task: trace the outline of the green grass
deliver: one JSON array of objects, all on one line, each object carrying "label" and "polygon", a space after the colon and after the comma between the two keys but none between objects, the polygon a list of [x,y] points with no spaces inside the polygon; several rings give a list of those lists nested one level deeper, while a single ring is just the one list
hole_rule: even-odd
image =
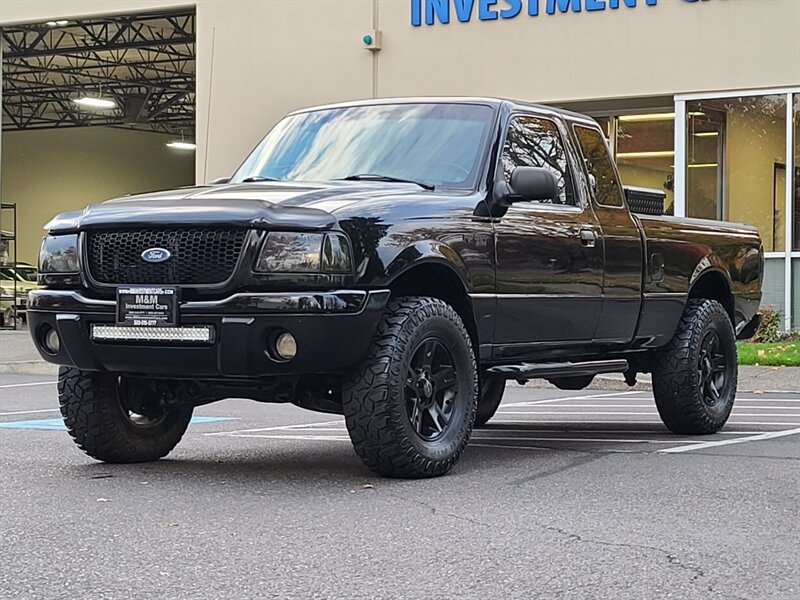
[{"label": "green grass", "polygon": [[744,365],[783,366],[800,366],[800,342],[756,343],[752,343],[743,342],[737,344],[739,364]]}]

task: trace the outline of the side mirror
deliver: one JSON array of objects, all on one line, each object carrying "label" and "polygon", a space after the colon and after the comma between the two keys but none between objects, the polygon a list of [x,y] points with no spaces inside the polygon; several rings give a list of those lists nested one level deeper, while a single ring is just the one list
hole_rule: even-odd
[{"label": "side mirror", "polygon": [[[516,167],[511,174],[510,185],[512,193],[511,202],[523,200],[530,201],[551,201],[558,197],[558,184],[556,178],[552,172],[546,168],[534,167]],[[514,198],[513,195],[518,196],[522,198]]]},{"label": "side mirror", "polygon": [[210,185],[216,185],[225,184],[229,182],[230,181],[230,177],[219,177],[221,178],[212,179],[214,180],[210,181]]}]

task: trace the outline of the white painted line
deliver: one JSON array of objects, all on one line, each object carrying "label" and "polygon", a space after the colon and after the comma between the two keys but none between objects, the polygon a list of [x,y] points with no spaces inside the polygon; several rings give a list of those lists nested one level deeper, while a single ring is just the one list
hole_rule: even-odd
[{"label": "white painted line", "polygon": [[474,435],[472,439],[483,441],[496,440],[507,440],[524,442],[531,441],[577,442],[582,443],[596,443],[600,442],[611,443],[640,444],[668,444],[673,445],[679,442],[690,444],[700,444],[705,443],[700,440],[661,440],[633,439],[607,438],[573,438],[551,437],[534,437],[480,436],[480,437]]},{"label": "white painted line", "polygon": [[218,432],[214,432],[203,434],[209,436],[234,434],[243,433],[251,433],[271,431],[289,430],[289,431],[312,427],[320,425],[329,425],[342,423],[342,420],[337,420],[333,421],[314,423],[288,425],[263,428],[242,429],[238,430]]},{"label": "white painted line", "polygon": [[30,410],[22,411],[6,412],[0,413],[0,417],[5,416],[10,416],[17,415],[38,413],[55,412],[60,412],[60,409],[42,409],[40,410]]},{"label": "white painted line", "polygon": [[[644,404],[611,404],[598,403],[594,404],[559,404],[556,408],[597,408],[601,409],[612,408],[653,408],[654,403]],[[800,407],[774,406],[764,406],[757,403],[751,406],[745,406],[741,403],[737,402],[734,407],[734,411],[738,408],[742,408],[764,410],[770,409],[777,410],[791,410],[800,411]]]},{"label": "white painted line", "polygon": [[547,451],[552,451],[552,448],[542,447],[526,446],[504,445],[485,444],[479,443],[470,443],[467,447],[477,447],[486,448],[505,449],[524,450]]},{"label": "white painted line", "polygon": [[272,433],[274,434],[224,434],[228,437],[254,438],[258,438],[280,440],[296,440],[303,441],[307,440],[312,441],[345,441],[350,442],[349,436],[325,436],[303,435],[279,435]]},{"label": "white painted line", "polygon": [[42,382],[35,382],[14,384],[10,384],[0,385],[0,389],[16,388],[20,387],[24,387],[45,385],[56,384],[58,381],[46,381]]},{"label": "white painted line", "polygon": [[[643,420],[630,421],[616,420],[594,420],[590,421],[576,420],[550,420],[512,421],[501,421],[492,419],[491,423],[507,423],[541,425],[564,425],[566,424],[586,426],[611,424],[612,425],[623,425],[627,424],[638,425],[663,425],[662,421],[658,420],[653,420],[649,421]],[[800,426],[800,423],[786,422],[763,422],[737,421],[729,420],[727,425],[752,425],[767,426],[771,425],[780,426]],[[521,413],[528,415],[535,415],[535,413]]]},{"label": "white painted line", "polygon": [[541,400],[507,403],[503,403],[500,407],[532,406],[535,405],[545,404],[592,399],[603,399],[613,395],[615,399],[624,400],[619,396],[625,396],[635,394],[647,393],[645,392],[635,392],[615,392],[611,394],[607,393],[601,394],[594,394],[574,396],[559,398]]},{"label": "white painted line", "polygon": [[505,411],[501,409],[497,414],[512,415],[586,415],[620,415],[629,416],[634,415],[653,416],[657,416],[658,412],[607,412],[585,411],[529,411],[523,412]]},{"label": "white painted line", "polygon": [[[508,432],[551,433],[585,433],[615,435],[646,435],[661,434],[665,433],[663,429],[658,431],[654,430],[598,430],[568,429],[545,429],[536,427],[521,429],[508,429],[504,427],[498,428],[477,429],[474,431],[495,431],[499,433]],[[498,421],[492,420],[489,424],[506,425],[537,425],[539,422],[517,421]],[[763,433],[763,431],[720,431],[713,435],[751,435]],[[574,424],[583,425],[582,421]],[[683,440],[674,440],[677,441],[685,441]]]},{"label": "white painted line", "polygon": [[762,434],[727,440],[708,442],[686,446],[681,446],[658,451],[664,453],[680,453],[716,447],[757,441],[761,441],[800,434],[800,428],[790,430],[762,433]]}]

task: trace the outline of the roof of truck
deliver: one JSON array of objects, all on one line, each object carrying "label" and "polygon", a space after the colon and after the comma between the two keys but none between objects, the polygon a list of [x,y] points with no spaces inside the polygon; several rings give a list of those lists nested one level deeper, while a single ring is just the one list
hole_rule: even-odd
[{"label": "roof of truck", "polygon": [[531,109],[541,112],[560,115],[572,119],[591,123],[595,122],[592,118],[580,113],[535,103],[495,97],[436,96],[428,97],[395,97],[357,100],[309,107],[296,110],[289,114],[298,114],[318,110],[362,106],[370,106],[392,104],[418,104],[422,103],[429,104],[440,103],[445,104],[484,104],[497,108],[503,105],[513,108],[517,107]]}]

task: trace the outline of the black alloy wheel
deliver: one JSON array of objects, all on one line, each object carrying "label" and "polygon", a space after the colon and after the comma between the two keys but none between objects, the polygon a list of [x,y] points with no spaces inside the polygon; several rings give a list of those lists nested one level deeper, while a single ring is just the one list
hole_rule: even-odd
[{"label": "black alloy wheel", "polygon": [[441,341],[435,338],[426,338],[415,350],[408,368],[405,387],[406,413],[415,432],[423,441],[433,441],[442,436],[450,425],[457,393],[456,385],[457,379],[457,372],[454,365],[453,357]]},{"label": "black alloy wheel", "polygon": [[700,390],[704,402],[710,407],[716,406],[726,395],[727,388],[730,382],[729,374],[728,359],[725,355],[719,335],[715,331],[711,330],[706,332],[700,346],[700,353],[698,363],[698,374]]}]

